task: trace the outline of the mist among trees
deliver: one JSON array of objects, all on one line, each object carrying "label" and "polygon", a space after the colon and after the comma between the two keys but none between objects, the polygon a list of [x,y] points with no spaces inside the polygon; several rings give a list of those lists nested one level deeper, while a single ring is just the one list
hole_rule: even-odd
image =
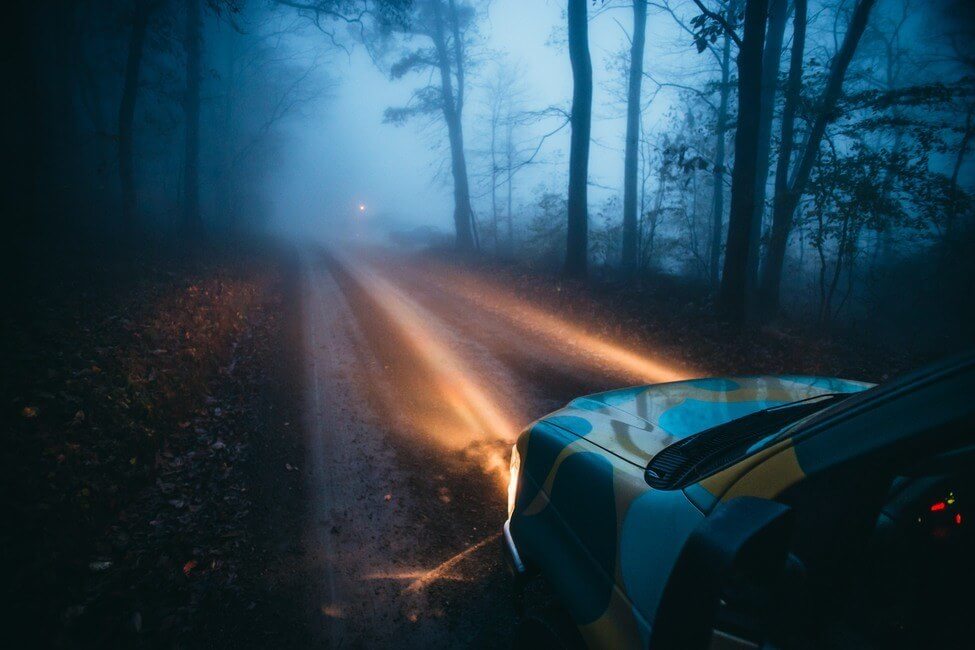
[{"label": "mist among trees", "polygon": [[[653,2],[574,1],[550,9],[556,21],[540,28],[570,87],[561,97],[541,94],[524,53],[497,48],[492,16],[499,5],[458,0],[278,0],[131,0],[75,3],[14,3],[6,45],[14,95],[5,122],[14,162],[6,176],[7,213],[20,252],[56,241],[117,251],[145,241],[190,251],[213,239],[277,229],[272,179],[302,130],[331,120],[332,97],[356,87],[355,71],[368,67],[405,100],[382,106],[378,125],[417,139],[437,164],[400,164],[399,174],[450,198],[449,220],[431,212],[429,223],[385,209],[385,235],[400,243],[448,239],[465,256],[491,256],[560,273],[569,279],[606,278],[635,283],[670,276],[710,298],[717,315],[744,328],[757,328],[788,315],[827,331],[866,324],[893,330],[923,331],[931,319],[958,329],[970,314],[973,205],[972,135],[975,130],[975,58],[968,3],[951,0],[661,0]],[[322,239],[343,237],[342,226],[329,222],[319,229]],[[346,153],[331,150],[320,155],[340,167]]]}]

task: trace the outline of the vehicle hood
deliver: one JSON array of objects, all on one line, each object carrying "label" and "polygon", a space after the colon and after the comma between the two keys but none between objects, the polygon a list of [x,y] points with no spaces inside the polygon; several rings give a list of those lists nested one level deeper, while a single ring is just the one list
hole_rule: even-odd
[{"label": "vehicle hood", "polygon": [[663,448],[684,437],[764,409],[828,393],[854,393],[870,388],[873,384],[836,378],[779,375],[773,376],[710,378],[634,387],[601,393],[575,399],[564,408],[545,417],[541,421],[568,431],[587,440],[622,459],[643,467]]}]

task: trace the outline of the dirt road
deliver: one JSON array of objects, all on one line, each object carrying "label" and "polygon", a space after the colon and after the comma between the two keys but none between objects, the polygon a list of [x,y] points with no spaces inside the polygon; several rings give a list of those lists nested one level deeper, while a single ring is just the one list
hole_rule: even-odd
[{"label": "dirt road", "polygon": [[323,575],[319,612],[323,635],[332,647],[385,646],[507,646],[514,617],[500,559],[499,532],[506,515],[508,450],[523,426],[578,395],[638,383],[676,379],[693,371],[592,335],[568,321],[518,298],[495,280],[447,266],[399,257],[309,249],[304,253],[302,286],[308,389],[308,474],[315,497],[306,543]]}]

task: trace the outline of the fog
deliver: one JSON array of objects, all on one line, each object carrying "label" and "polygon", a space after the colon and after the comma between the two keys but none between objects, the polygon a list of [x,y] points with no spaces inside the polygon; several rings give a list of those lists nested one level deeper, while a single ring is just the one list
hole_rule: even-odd
[{"label": "fog", "polygon": [[[357,216],[359,203],[364,203],[372,217],[391,226],[430,225],[450,231],[452,202],[448,171],[444,166],[446,132],[441,124],[396,126],[382,122],[385,108],[407,103],[413,89],[408,80],[391,81],[387,72],[371,58],[362,45],[350,41],[342,44],[350,50],[330,53],[328,64],[317,72],[334,77],[331,95],[306,108],[282,129],[287,142],[267,180],[267,196],[272,206],[271,227],[327,238],[333,227]],[[569,111],[572,93],[572,76],[566,52],[564,3],[554,0],[496,0],[485,5],[476,65],[463,125],[471,135],[473,174],[483,171],[479,139],[484,139],[485,99],[484,80],[499,63],[516,66],[522,74],[525,108],[536,111],[554,105]],[[628,6],[609,6],[589,26],[593,66],[600,81],[595,87],[593,145],[590,161],[591,199],[595,204],[621,192],[625,101],[614,61],[626,46],[633,27],[626,28]],[[692,44],[673,21],[662,16],[648,27],[647,61],[654,61],[655,74],[683,79],[701,66]],[[520,176],[517,203],[529,202],[540,184],[552,190],[567,183],[565,168],[570,133],[567,127],[549,139],[540,151],[538,164]],[[328,38],[307,24],[283,46],[296,51],[303,66],[320,56]],[[645,106],[643,120],[651,127],[658,124],[674,102],[665,91]],[[531,129],[521,137],[526,144],[535,142],[558,123]],[[477,188],[475,210],[482,214],[488,211],[483,183]]]},{"label": "fog", "polygon": [[[452,247],[469,259],[492,258],[577,278],[673,278],[692,285],[742,320],[746,312],[811,316],[826,328],[894,309],[883,325],[925,310],[954,310],[953,291],[968,286],[974,188],[971,6],[968,2],[899,0],[762,0],[766,28],[745,34],[748,1],[648,3],[643,43],[634,44],[636,14],[632,2],[590,2],[573,29],[566,2],[501,0],[481,3],[392,0],[190,0],[183,3],[106,0],[60,8],[43,3],[22,12],[11,48],[26,61],[13,77],[25,101],[8,106],[11,149],[23,163],[8,176],[11,215],[24,210],[22,237],[123,250],[146,234],[178,245],[269,233],[300,241],[336,242],[348,238],[382,244]],[[929,304],[927,285],[952,288]],[[902,306],[905,285],[915,297]],[[760,59],[743,57],[749,45]]]}]

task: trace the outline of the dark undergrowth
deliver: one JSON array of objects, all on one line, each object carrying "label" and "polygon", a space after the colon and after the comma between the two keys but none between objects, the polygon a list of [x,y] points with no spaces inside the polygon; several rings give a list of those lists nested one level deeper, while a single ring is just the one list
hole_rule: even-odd
[{"label": "dark undergrowth", "polygon": [[311,582],[302,569],[303,482],[296,468],[303,457],[300,408],[299,320],[294,267],[286,250],[244,243],[231,249],[201,251],[193,260],[148,250],[118,258],[76,254],[52,258],[26,271],[3,321],[3,439],[0,448],[0,500],[4,506],[0,543],[5,564],[2,611],[6,638],[20,641],[15,647],[279,647],[304,645],[312,641],[303,608]]}]

